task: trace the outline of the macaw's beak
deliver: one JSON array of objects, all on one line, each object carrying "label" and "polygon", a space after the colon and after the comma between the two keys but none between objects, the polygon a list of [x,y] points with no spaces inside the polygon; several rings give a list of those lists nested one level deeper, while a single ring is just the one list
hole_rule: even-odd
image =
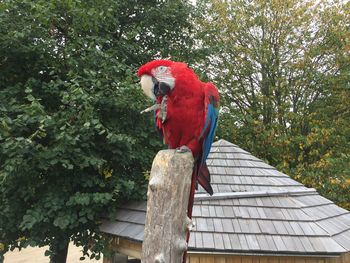
[{"label": "macaw's beak", "polygon": [[159,82],[156,78],[152,77],[152,80],[154,84],[154,87],[153,92],[156,97],[161,96],[167,95],[171,89],[170,85],[165,82]]}]

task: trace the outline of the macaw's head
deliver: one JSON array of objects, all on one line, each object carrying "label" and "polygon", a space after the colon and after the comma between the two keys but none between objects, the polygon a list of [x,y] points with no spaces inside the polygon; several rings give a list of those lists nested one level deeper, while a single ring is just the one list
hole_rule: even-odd
[{"label": "macaw's head", "polygon": [[140,81],[142,89],[147,96],[154,100],[158,97],[170,94],[175,88],[177,82],[180,81],[180,77],[185,75],[182,73],[188,71],[193,73],[187,66],[185,63],[178,62],[174,62],[169,60],[155,60],[142,65],[139,69],[137,73],[138,77],[142,80]]}]

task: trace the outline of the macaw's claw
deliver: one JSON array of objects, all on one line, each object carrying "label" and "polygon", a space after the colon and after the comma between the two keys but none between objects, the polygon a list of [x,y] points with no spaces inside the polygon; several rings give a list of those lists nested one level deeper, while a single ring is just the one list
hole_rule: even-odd
[{"label": "macaw's claw", "polygon": [[161,104],[157,104],[153,105],[142,111],[139,113],[141,114],[152,111],[156,111],[157,109],[161,108]]},{"label": "macaw's claw", "polygon": [[176,151],[179,153],[181,153],[192,152],[190,148],[185,145],[182,146],[177,148],[176,147]]},{"label": "macaw's claw", "polygon": [[158,118],[161,119],[162,123],[164,123],[167,117],[167,102],[168,96],[166,95],[164,96],[163,96],[160,106],[160,111],[158,113]]}]

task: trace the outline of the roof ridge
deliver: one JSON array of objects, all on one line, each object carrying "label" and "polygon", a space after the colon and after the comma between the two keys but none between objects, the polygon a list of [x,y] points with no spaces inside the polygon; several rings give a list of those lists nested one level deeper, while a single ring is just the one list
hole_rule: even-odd
[{"label": "roof ridge", "polygon": [[[333,238],[334,236],[339,235],[350,230],[350,227],[346,228],[348,229],[343,229],[342,231],[335,234],[330,234],[332,233],[320,223],[321,222],[325,220],[327,220],[330,218],[334,218],[345,215],[350,213],[349,211],[335,216],[331,216],[327,218],[321,219],[315,219],[314,217],[313,221],[315,224],[328,234],[329,237],[340,246],[346,250],[348,253],[349,251],[349,249],[345,247],[342,243],[337,241],[337,240]],[[308,217],[313,218],[311,215],[302,209],[302,210]]]},{"label": "roof ridge", "polygon": [[[231,166],[225,165],[217,165],[209,164],[210,166],[217,167],[226,167],[241,168],[255,168],[260,169],[271,170],[275,170],[281,173],[283,172],[278,171],[275,167],[271,166],[272,167],[265,167],[251,166],[247,166],[235,165],[237,166],[229,165]],[[289,177],[291,176],[286,175]]]},{"label": "roof ridge", "polygon": [[[249,161],[258,162],[262,162],[266,163],[264,161],[250,154],[248,154],[252,156],[257,159],[240,158],[224,157],[211,157],[210,153],[207,159],[207,160],[216,159],[234,160],[240,160]],[[245,153],[244,153],[242,154],[249,155]]]},{"label": "roof ridge", "polygon": [[[244,235],[254,235],[252,236],[260,235],[279,236],[283,237],[284,236],[303,237],[316,237],[329,238],[333,239],[328,235],[324,235],[318,234],[314,235],[308,234],[309,235],[301,234],[292,234],[294,235],[286,234],[275,233],[265,232],[256,233],[248,232],[241,232],[237,233],[233,232],[228,232],[229,234]],[[211,234],[220,233],[225,233],[213,230],[199,230],[201,231],[196,230],[197,233],[213,233]]]},{"label": "roof ridge", "polygon": [[283,196],[292,196],[306,194],[317,194],[317,191],[313,188],[308,188],[306,189],[283,190],[269,191],[260,191],[238,192],[228,192],[214,193],[211,197],[207,194],[195,194],[195,201],[219,200],[226,199],[244,198],[257,197]]},{"label": "roof ridge", "polygon": [[[234,215],[235,216],[218,216],[217,214],[216,218],[220,219],[224,219],[235,220],[233,219],[240,220],[251,220],[260,221],[281,222],[296,222],[295,219],[290,219],[272,218],[268,218],[249,216],[250,217]],[[312,219],[298,219],[298,222],[305,223],[316,223],[314,222],[316,221]],[[198,219],[208,219],[212,218],[210,216],[196,215],[197,216],[193,216],[193,218]],[[350,229],[346,229],[347,230],[345,230],[340,231],[332,236],[337,235],[347,231]],[[265,207],[263,208],[267,208],[286,209],[287,208],[275,207]],[[343,214],[338,215],[335,217],[339,217],[345,215],[345,213]],[[301,208],[288,208],[296,210]],[[325,236],[329,236],[329,232],[325,231],[328,234]],[[295,234],[288,234],[291,235],[297,235]],[[326,218],[323,220],[325,220],[330,218]],[[260,232],[264,233],[266,232],[262,231]],[[317,223],[317,221],[321,221],[320,220],[316,220]],[[271,232],[267,232],[265,233],[269,233]]]}]

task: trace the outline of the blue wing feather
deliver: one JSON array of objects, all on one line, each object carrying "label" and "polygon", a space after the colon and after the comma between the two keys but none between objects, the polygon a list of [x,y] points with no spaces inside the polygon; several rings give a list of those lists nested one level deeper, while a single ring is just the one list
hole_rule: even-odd
[{"label": "blue wing feather", "polygon": [[203,141],[203,145],[202,150],[202,152],[203,150],[201,163],[205,162],[209,154],[213,140],[214,140],[217,122],[218,116],[218,109],[214,107],[215,106],[211,103],[210,103],[207,110],[207,114],[204,127],[202,131],[202,136],[204,135],[205,137]]},{"label": "blue wing feather", "polygon": [[154,112],[154,126],[157,131],[157,115],[155,110]]}]

